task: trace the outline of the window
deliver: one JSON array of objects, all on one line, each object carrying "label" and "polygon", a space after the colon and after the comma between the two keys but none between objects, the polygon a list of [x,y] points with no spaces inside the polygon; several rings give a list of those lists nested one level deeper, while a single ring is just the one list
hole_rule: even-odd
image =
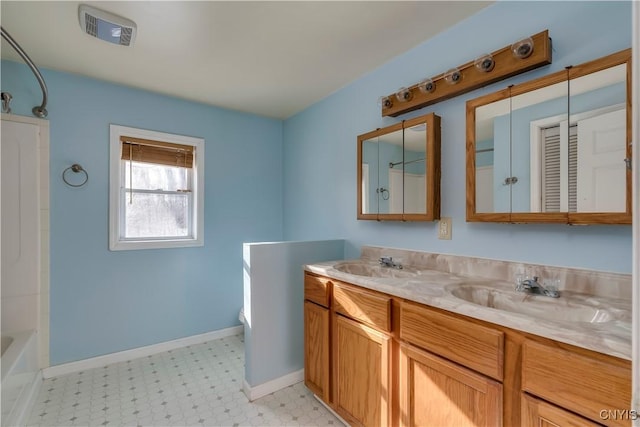
[{"label": "window", "polygon": [[204,139],[110,125],[110,250],[122,250],[203,246],[204,184]]}]

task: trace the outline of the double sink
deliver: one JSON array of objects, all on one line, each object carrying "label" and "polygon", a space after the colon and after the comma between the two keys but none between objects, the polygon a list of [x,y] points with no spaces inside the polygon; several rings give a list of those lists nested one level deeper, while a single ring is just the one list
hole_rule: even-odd
[{"label": "double sink", "polygon": [[[630,322],[630,312],[613,304],[608,304],[601,298],[596,298],[581,294],[564,291],[559,298],[551,298],[544,296],[515,291],[502,283],[490,283],[478,280],[474,281],[460,277],[460,282],[444,285],[444,292],[460,300],[477,305],[500,311],[520,314],[543,320],[588,324],[605,324],[613,321]],[[430,275],[431,270],[423,270],[407,267],[400,269],[378,265],[372,262],[352,261],[336,263],[333,268],[339,272],[378,279],[405,279],[415,281]]]}]

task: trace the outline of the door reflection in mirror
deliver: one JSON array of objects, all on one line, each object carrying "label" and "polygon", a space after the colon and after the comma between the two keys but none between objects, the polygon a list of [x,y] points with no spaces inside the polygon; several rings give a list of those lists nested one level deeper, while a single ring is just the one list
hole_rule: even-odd
[{"label": "door reflection in mirror", "polygon": [[626,166],[624,160],[626,156],[627,124],[627,87],[626,83],[627,71],[626,63],[570,80],[570,124],[577,127],[577,137],[576,212],[626,212]]}]

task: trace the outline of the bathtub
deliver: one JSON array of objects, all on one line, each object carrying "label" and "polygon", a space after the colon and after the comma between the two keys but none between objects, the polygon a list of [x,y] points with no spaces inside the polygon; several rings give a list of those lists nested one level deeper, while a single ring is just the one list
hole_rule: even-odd
[{"label": "bathtub", "polygon": [[37,336],[35,330],[1,335],[1,346],[0,365],[1,375],[0,379],[1,395],[1,426],[17,426],[26,424],[30,410],[42,381],[41,373],[38,368],[38,349]]}]

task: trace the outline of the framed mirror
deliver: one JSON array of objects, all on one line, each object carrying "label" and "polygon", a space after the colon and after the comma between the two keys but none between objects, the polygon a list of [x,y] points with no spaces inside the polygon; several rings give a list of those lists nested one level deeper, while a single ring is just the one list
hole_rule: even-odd
[{"label": "framed mirror", "polygon": [[[358,136],[358,219],[370,219],[377,220],[380,215],[385,215],[387,219],[402,219],[402,176],[399,183],[400,187],[397,195],[395,187],[392,196],[390,185],[394,179],[387,171],[389,163],[402,162],[403,148],[403,131],[402,122]],[[392,183],[397,186],[397,181]]]},{"label": "framed mirror", "polygon": [[440,202],[440,118],[433,113],[383,128],[358,136],[358,160],[357,164],[358,202],[358,219],[380,220],[431,221],[439,218]]},{"label": "framed mirror", "polygon": [[[510,168],[510,159],[511,153],[510,142],[509,114],[510,110],[509,87],[507,89],[493,96],[494,100],[488,99],[486,104],[480,105],[475,109],[474,122],[473,128],[476,141],[472,159],[468,159],[467,164],[471,160],[475,169],[474,176],[476,211],[498,220],[507,218],[511,208],[511,190],[509,186],[503,185],[511,175]],[[472,153],[468,151],[468,155]]]},{"label": "framed mirror", "polygon": [[632,182],[631,171],[627,164],[631,158],[631,111],[630,54],[625,51],[619,55],[569,69],[569,170],[575,172],[569,175],[570,193],[569,218],[571,223],[631,223]]},{"label": "framed mirror", "polygon": [[624,160],[630,157],[631,114],[629,69],[631,52],[626,50],[609,56],[490,94],[467,102],[467,221],[510,222],[550,222],[580,224],[607,223],[629,224],[631,220],[631,176]]}]

